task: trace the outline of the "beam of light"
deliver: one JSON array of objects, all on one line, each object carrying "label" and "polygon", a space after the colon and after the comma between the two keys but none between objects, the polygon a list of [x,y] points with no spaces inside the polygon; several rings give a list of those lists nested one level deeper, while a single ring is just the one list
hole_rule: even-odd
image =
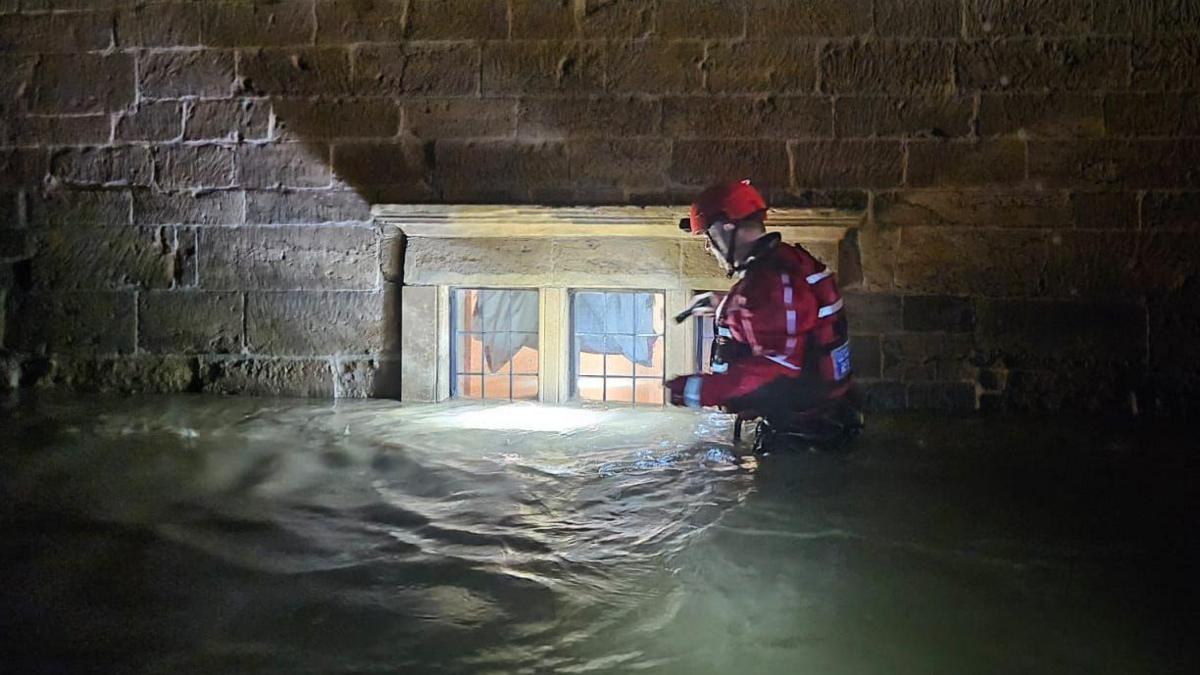
[{"label": "beam of light", "polygon": [[468,410],[454,415],[449,421],[456,426],[470,429],[532,431],[563,433],[594,425],[600,422],[606,415],[602,412],[580,409],[545,407],[534,404],[511,404],[502,406]]}]

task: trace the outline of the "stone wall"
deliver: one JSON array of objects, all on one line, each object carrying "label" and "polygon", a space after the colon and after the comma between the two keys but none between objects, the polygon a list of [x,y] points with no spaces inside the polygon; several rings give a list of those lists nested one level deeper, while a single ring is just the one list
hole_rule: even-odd
[{"label": "stone wall", "polygon": [[0,297],[4,300],[3,363],[9,385],[128,391],[186,390],[352,396],[384,393],[394,359],[398,276],[387,265],[393,243],[368,217],[373,203],[678,204],[716,176],[753,177],[777,205],[865,208],[869,219],[855,237],[862,277],[851,295],[858,363],[869,397],[879,407],[1127,408],[1133,391],[1142,407],[1180,412],[1200,399],[1200,1],[1180,0],[301,0],[258,1],[0,0]]}]

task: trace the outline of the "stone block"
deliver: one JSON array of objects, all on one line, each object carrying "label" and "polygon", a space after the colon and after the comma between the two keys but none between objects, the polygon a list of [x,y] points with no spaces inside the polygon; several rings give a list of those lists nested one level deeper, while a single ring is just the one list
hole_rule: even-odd
[{"label": "stone block", "polygon": [[1059,368],[1051,369],[1018,369],[1010,372],[1005,388],[1000,395],[1004,409],[1015,412],[1032,413],[1060,412],[1064,410],[1091,412],[1128,413],[1132,378],[1127,374],[1104,369],[1094,371],[1083,368]]},{"label": "stone block", "polygon": [[1074,222],[1072,208],[1065,193],[1054,191],[995,189],[988,190],[970,189],[941,190],[909,190],[879,193],[875,200],[875,217],[877,222],[892,226],[928,226],[1014,228],[1069,228]]},{"label": "stone block", "polygon": [[738,180],[749,178],[761,189],[786,189],[790,184],[790,171],[787,145],[783,141],[764,140],[714,141],[710,140],[681,140],[674,143],[670,176],[674,182],[702,188],[717,179]]},{"label": "stone block", "polygon": [[314,9],[312,0],[276,0],[272,2],[208,3],[201,8],[201,29],[205,45],[221,47],[241,47],[307,45],[311,43],[314,33]]},{"label": "stone block", "polygon": [[269,102],[262,99],[235,99],[233,100],[201,100],[188,103],[184,115],[184,140],[190,141],[203,140],[231,141],[258,140],[266,140],[270,132],[270,121],[271,111]]},{"label": "stone block", "polygon": [[1134,41],[1132,49],[1132,89],[1145,91],[1194,91],[1200,87],[1200,70],[1194,66],[1200,59],[1200,37],[1192,36],[1158,36],[1148,39]]},{"label": "stone block", "polygon": [[34,113],[75,114],[105,112],[123,109],[135,100],[134,63],[131,55],[120,53],[106,54],[48,54],[40,56],[33,70],[32,83],[28,91],[29,110]]},{"label": "stone block", "polygon": [[432,193],[425,147],[410,139],[398,142],[362,142],[337,144],[333,150],[333,170],[338,180],[345,185],[356,189],[362,186],[412,186],[413,193]]},{"label": "stone block", "polygon": [[1075,226],[1080,228],[1099,229],[1120,229],[1131,230],[1139,227],[1138,194],[1133,192],[1078,192],[1070,194],[1070,198]]},{"label": "stone block", "polygon": [[123,112],[117,119],[114,134],[115,140],[119,142],[161,142],[177,140],[181,138],[183,130],[183,107],[181,103],[172,101],[141,103],[136,110]]},{"label": "stone block", "polygon": [[[338,47],[298,48],[253,49],[239,52],[239,72],[242,77],[242,87],[247,91],[259,96],[333,96],[353,93],[368,94],[351,81],[350,53],[347,48]],[[369,69],[369,61],[361,61],[361,68]],[[231,91],[226,87],[226,95]]]},{"label": "stone block", "polygon": [[316,0],[316,39],[319,44],[349,44],[363,42],[398,42],[403,39],[405,14],[408,4],[407,0],[374,0],[368,3],[357,0]]},{"label": "stone block", "polygon": [[902,2],[884,2],[875,4],[875,29],[878,34],[885,37],[912,37],[954,38],[960,35],[962,23],[961,13],[962,7],[960,0],[906,0]]},{"label": "stone block", "polygon": [[165,189],[198,188],[225,188],[233,185],[235,152],[232,147],[217,145],[168,145],[153,148],[152,154],[154,166],[155,182],[158,186]]},{"label": "stone block", "polygon": [[202,44],[201,33],[200,7],[198,3],[144,4],[131,4],[127,7],[119,7],[115,17],[115,44],[122,48],[141,48],[198,46]]},{"label": "stone block", "polygon": [[1128,85],[1129,49],[1118,42],[1100,39],[1054,40],[1012,39],[998,41],[966,43],[959,47],[956,61],[957,81],[961,90],[1004,91],[1044,91],[1052,88],[1055,92],[1123,89]]},{"label": "stone block", "polygon": [[576,33],[575,10],[575,3],[558,0],[511,0],[509,14],[511,39],[561,39],[574,37]]},{"label": "stone block", "polygon": [[975,385],[971,383],[957,382],[918,382],[908,386],[907,408],[912,409],[961,413],[975,411],[978,406]]},{"label": "stone block", "polygon": [[882,359],[882,378],[907,382],[931,382],[939,379],[939,363],[945,356],[945,340],[942,334],[921,333],[884,336],[881,341]]},{"label": "stone block", "polygon": [[1100,97],[1089,94],[1056,93],[1052,94],[1037,93],[1033,94],[985,94],[981,96],[980,108],[977,122],[979,134],[983,136],[1018,134],[1050,138],[1094,137],[1105,134],[1105,118]]},{"label": "stone block", "polygon": [[1200,233],[1200,193],[1192,192],[1177,193],[1173,192],[1149,192],[1143,198],[1141,208],[1142,225],[1145,229],[1166,232],[1174,231]]},{"label": "stone block", "polygon": [[[3,227],[0,231],[0,258],[6,261],[19,258],[27,258],[29,254],[29,244],[26,230]],[[12,282],[7,278],[10,273],[6,273],[4,280],[7,284]]]},{"label": "stone block", "polygon": [[1192,281],[1172,292],[1154,297],[1149,304],[1149,377],[1154,397],[1150,403],[1157,412],[1168,414],[1189,414],[1197,411],[1197,403],[1200,399],[1200,342],[1194,337],[1200,333],[1200,288],[1192,277]]},{"label": "stone block", "polygon": [[703,62],[707,75],[707,89],[716,93],[760,93],[777,95],[787,93],[814,93],[817,78],[816,47],[811,43],[786,40],[761,40],[730,43],[719,43],[711,45]]},{"label": "stone block", "polygon": [[399,362],[393,359],[339,359],[334,362],[334,397],[360,399],[376,397],[392,397],[399,398],[398,382],[386,383],[390,370],[395,380],[399,379]]},{"label": "stone block", "polygon": [[560,143],[529,143],[509,141],[438,141],[435,148],[436,180],[444,199],[450,202],[480,202],[509,199],[524,202],[530,201],[538,188],[570,189],[569,163],[566,146]]},{"label": "stone block", "polygon": [[[674,97],[664,100],[662,116],[663,134],[671,138],[829,138],[832,133],[833,106],[830,98],[811,96],[733,96],[720,98],[706,97]],[[647,115],[643,118],[650,122],[654,117]]]},{"label": "stone block", "polygon": [[742,37],[745,31],[746,15],[745,3],[740,0],[659,0],[655,22],[657,35],[666,39],[695,38],[717,39]]},{"label": "stone block", "polygon": [[598,238],[573,238],[554,241],[551,252],[554,274],[563,276],[584,275],[662,276],[671,277],[678,275],[680,268],[680,242],[667,239]]},{"label": "stone block", "polygon": [[512,137],[516,133],[518,115],[516,99],[506,98],[472,99],[430,98],[402,102],[405,132],[423,140],[434,140],[444,138]]},{"label": "stone block", "polygon": [[821,86],[824,92],[839,94],[855,94],[876,93],[911,96],[915,93],[935,93],[947,91],[952,82],[954,53],[953,46],[944,42],[922,41],[918,42],[882,40],[829,45],[821,55]]},{"label": "stone block", "polygon": [[138,356],[114,358],[85,358],[54,355],[50,371],[37,384],[41,386],[86,393],[154,394],[194,391],[197,385],[197,360],[182,356]]},{"label": "stone block", "polygon": [[356,48],[354,55],[355,80],[353,93],[360,95],[402,95],[451,96],[476,95],[480,89],[480,47],[472,43],[417,43],[397,45],[367,45]]},{"label": "stone block", "polygon": [[933,331],[953,333],[969,333],[974,329],[975,319],[974,303],[970,298],[955,296],[931,296],[912,295],[904,297],[903,308],[903,330],[924,332]]},{"label": "stone block", "polygon": [[176,262],[175,232],[164,228],[96,228],[60,227],[38,231],[32,238],[33,256],[31,263],[32,282],[35,288],[68,290],[117,289],[133,286],[143,288],[168,288],[175,278]]},{"label": "stone block", "polygon": [[1123,140],[1082,139],[1075,141],[1029,141],[1029,177],[1044,186],[1103,190],[1126,189],[1157,189],[1200,187],[1200,173],[1194,169],[1200,165],[1200,141],[1189,139]]},{"label": "stone block", "polygon": [[117,226],[130,224],[130,193],[123,189],[110,190],[58,190],[30,192],[26,197],[26,217],[30,228],[55,227],[70,229],[91,225]]},{"label": "stone block", "polygon": [[582,0],[582,12],[578,19],[581,32],[585,38],[619,39],[624,38],[645,38],[653,33],[655,25],[655,12],[657,4],[656,0]]},{"label": "stone block", "polygon": [[536,239],[443,239],[411,237],[406,240],[404,266],[404,284],[425,285],[462,283],[472,276],[486,275],[491,278],[510,279],[515,282],[524,279],[535,280],[550,275],[554,269],[554,249],[550,240]]},{"label": "stone block", "polygon": [[243,303],[242,294],[235,292],[215,292],[170,290],[141,293],[138,300],[138,344],[140,348],[151,353],[190,354],[234,353],[242,350]]},{"label": "stone block", "polygon": [[272,108],[276,118],[273,138],[277,140],[304,141],[344,138],[386,138],[395,137],[399,131],[400,110],[396,100],[381,98],[330,99],[326,100],[285,98],[277,98],[272,101]]},{"label": "stone block", "polygon": [[795,2],[791,0],[753,0],[747,4],[749,16],[747,32],[750,38],[843,37],[868,34],[872,27],[872,0],[812,0],[804,2]]},{"label": "stone block", "polygon": [[236,88],[236,75],[235,54],[230,50],[201,50],[150,52],[140,55],[138,61],[138,84],[141,96],[151,98],[177,98],[185,96],[214,97],[227,97]]},{"label": "stone block", "polygon": [[903,245],[897,252],[895,275],[896,287],[909,292],[948,295],[958,294],[992,296],[1033,296],[1042,293],[1044,281],[1041,272],[1048,257],[1046,236],[1042,231],[1013,229],[1007,230],[970,230],[933,227],[905,227],[903,231]]},{"label": "stone block", "polygon": [[610,44],[607,55],[606,68],[607,89],[615,93],[675,94],[703,91],[704,77],[701,67],[706,58],[703,44],[691,41],[637,41]]},{"label": "stone block", "polygon": [[1052,297],[1074,298],[1079,297],[1115,298],[1135,296],[1139,293],[1137,268],[1138,240],[1132,233],[1089,230],[1075,231],[1055,231],[1049,238],[1049,258],[1045,272],[1045,295]]},{"label": "stone block", "polygon": [[895,288],[897,258],[900,247],[901,228],[869,223],[853,232],[852,242],[858,254],[858,261],[861,273],[861,281],[857,284],[861,290],[870,292],[889,291]]},{"label": "stone block", "polygon": [[542,140],[588,137],[616,138],[630,136],[646,136],[658,133],[662,107],[658,101],[630,96],[562,98],[525,98],[520,101],[518,112],[518,136]]},{"label": "stone block", "polygon": [[9,313],[5,333],[5,346],[10,350],[43,354],[54,353],[110,354],[131,353],[134,349],[135,315],[134,293],[130,291],[89,291],[46,293],[16,294],[9,297],[7,307]]},{"label": "stone block", "polygon": [[965,4],[965,29],[970,38],[986,38],[1002,36],[1053,36],[1057,35],[1070,36],[1091,33],[1093,28],[1093,2],[1089,0],[968,0]]},{"label": "stone block", "polygon": [[907,183],[914,187],[947,186],[964,186],[1020,183],[1026,176],[1026,150],[1024,141],[1017,139],[998,139],[981,141],[925,141],[909,143],[908,151]]},{"label": "stone block", "polygon": [[294,397],[327,398],[333,395],[333,378],[330,362],[325,359],[249,358],[208,358],[201,361],[202,389],[204,393],[218,394]]},{"label": "stone block", "polygon": [[472,0],[468,2],[446,2],[442,0],[409,0],[406,37],[415,40],[501,40],[508,37],[508,4],[506,0]]},{"label": "stone block", "polygon": [[48,167],[48,152],[43,149],[18,149],[0,149],[0,186],[9,187],[20,187],[40,184],[47,173]]},{"label": "stone block", "polygon": [[1196,261],[1200,259],[1200,236],[1193,232],[1178,232],[1150,230],[1139,236],[1135,275],[1137,288],[1152,294],[1179,292],[1187,289],[1196,283]]},{"label": "stone block", "polygon": [[850,339],[853,374],[857,378],[880,378],[882,371],[882,357],[880,337],[875,335],[853,335]]},{"label": "stone block", "polygon": [[892,412],[907,409],[907,385],[901,382],[888,382],[880,381],[861,383],[857,387],[865,410],[872,412]]},{"label": "stone block", "polygon": [[250,188],[301,188],[326,187],[331,184],[332,175],[330,169],[330,150],[327,145],[319,143],[272,143],[264,145],[242,145],[237,147],[237,185]]},{"label": "stone block", "polygon": [[789,143],[788,147],[795,184],[800,187],[823,188],[885,188],[899,186],[903,177],[903,147],[899,141],[881,140],[837,140],[833,141],[798,141]]},{"label": "stone block", "polygon": [[[705,247],[703,241],[688,239],[681,242],[681,276],[685,279],[720,279],[725,277],[725,272],[714,256]],[[724,290],[730,284],[726,283],[720,290]]]},{"label": "stone block", "polygon": [[0,231],[7,230],[13,230],[24,227],[24,220],[22,214],[22,206],[25,202],[25,200],[20,192],[0,192]]},{"label": "stone block", "polygon": [[977,306],[976,343],[986,362],[1000,361],[1011,368],[1037,368],[1060,369],[1081,365],[1093,365],[1098,373],[1115,364],[1136,365],[1146,358],[1146,312],[1139,304],[1114,302],[1110,300],[1092,302],[1027,300],[979,300]]},{"label": "stone block", "polygon": [[843,295],[846,315],[852,334],[879,334],[896,332],[903,328],[903,306],[901,296],[891,294],[848,292]]},{"label": "stone block", "polygon": [[146,147],[135,146],[59,149],[51,154],[50,172],[60,182],[70,185],[99,186],[110,185],[150,185],[152,175],[150,153]]},{"label": "stone block", "polygon": [[605,74],[605,54],[602,46],[594,43],[567,41],[488,42],[483,49],[482,80],[482,92],[486,95],[534,94],[543,93],[589,93],[603,91]]},{"label": "stone block", "polygon": [[364,222],[370,220],[370,204],[354,191],[254,191],[247,194],[246,219],[247,223],[278,224],[294,224]]},{"label": "stone block", "polygon": [[646,191],[666,188],[671,156],[671,144],[665,139],[610,138],[606,139],[579,139],[568,142],[569,163],[571,180],[577,189],[590,193],[600,192],[607,188],[614,188],[618,190],[635,189]]},{"label": "stone block", "polygon": [[1103,100],[1104,122],[1108,135],[1126,137],[1194,135],[1200,127],[1200,122],[1197,118],[1198,106],[1195,96],[1188,94],[1164,93],[1108,93]]},{"label": "stone block", "polygon": [[225,228],[200,229],[198,245],[200,286],[208,290],[245,289],[315,290],[322,289],[374,289],[377,284],[378,271],[376,233],[372,227],[329,226],[300,226]]},{"label": "stone block", "polygon": [[915,97],[873,96],[840,96],[836,98],[834,114],[836,136],[846,138],[871,137],[961,137],[970,134],[974,103],[970,98],[940,95]]},{"label": "stone block", "polygon": [[246,346],[251,353],[292,356],[378,353],[383,345],[383,294],[375,291],[289,291],[285,292],[251,292],[246,295]]},{"label": "stone block", "polygon": [[107,12],[86,12],[58,13],[48,12],[44,13],[0,13],[0,51],[11,53],[33,53],[37,54],[72,53],[106,50],[111,44],[111,19]]},{"label": "stone block", "polygon": [[220,225],[241,224],[245,209],[245,197],[243,192],[225,190],[209,191],[162,192],[154,190],[136,190],[133,195],[133,222],[137,225]]},{"label": "stone block", "polygon": [[111,117],[106,114],[89,114],[87,115],[55,116],[12,116],[4,123],[0,123],[0,142],[9,145],[37,146],[103,145],[109,143],[112,132]]},{"label": "stone block", "polygon": [[432,286],[403,286],[402,291],[402,309],[401,324],[403,360],[401,366],[401,399],[405,401],[422,402],[436,401],[438,397],[438,376],[439,372],[437,331],[429,330],[429,326],[439,321],[437,288]]}]

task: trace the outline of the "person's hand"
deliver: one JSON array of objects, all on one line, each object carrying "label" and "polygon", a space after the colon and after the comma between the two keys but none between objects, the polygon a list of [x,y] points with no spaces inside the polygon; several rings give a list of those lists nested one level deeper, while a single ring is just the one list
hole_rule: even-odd
[{"label": "person's hand", "polygon": [[716,292],[705,292],[694,296],[687,308],[675,316],[676,323],[680,323],[690,317],[699,316],[711,316],[715,314],[716,310],[724,299],[724,294]]}]

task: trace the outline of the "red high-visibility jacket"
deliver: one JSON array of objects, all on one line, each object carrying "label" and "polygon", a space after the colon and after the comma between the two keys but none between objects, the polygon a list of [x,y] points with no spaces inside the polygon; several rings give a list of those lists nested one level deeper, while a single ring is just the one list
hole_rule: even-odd
[{"label": "red high-visibility jacket", "polygon": [[767,252],[751,262],[740,280],[732,287],[717,313],[717,331],[740,345],[742,355],[729,363],[724,371],[676,378],[667,383],[674,404],[692,406],[724,406],[738,413],[736,402],[779,378],[805,378],[828,399],[840,397],[850,388],[850,359],[847,328],[842,301],[833,272],[802,247],[780,243],[777,235],[767,235]]}]

